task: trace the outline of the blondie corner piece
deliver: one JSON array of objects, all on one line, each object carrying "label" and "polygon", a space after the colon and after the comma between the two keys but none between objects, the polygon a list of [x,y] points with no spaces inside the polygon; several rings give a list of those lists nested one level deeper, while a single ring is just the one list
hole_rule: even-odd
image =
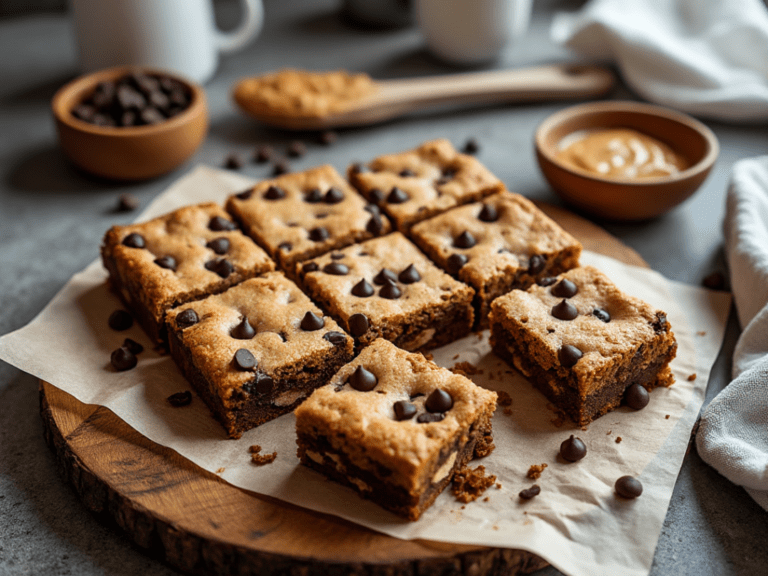
[{"label": "blondie corner piece", "polygon": [[258,183],[255,187],[230,197],[226,204],[226,208],[250,236],[272,256],[286,274],[292,276],[297,262],[364,240],[387,233],[391,228],[389,221],[381,215],[377,206],[368,204],[332,166],[326,165],[300,172],[292,173]]},{"label": "blondie corner piece", "polygon": [[291,411],[316,388],[327,383],[334,373],[353,357],[353,341],[330,317],[324,317],[322,313],[296,285],[277,271],[249,280],[225,292],[172,310],[167,319],[171,355],[183,373],[226,429],[230,437],[239,438],[245,431]]},{"label": "blondie corner piece", "polygon": [[223,209],[214,202],[185,207],[143,223],[112,227],[105,235],[101,249],[102,260],[109,273],[111,286],[136,316],[139,322],[153,341],[158,344],[165,340],[164,318],[167,311],[175,306],[220,292],[244,280],[274,269],[274,264],[263,250],[241,232]]},{"label": "blondie corner piece", "polygon": [[472,307],[473,289],[452,278],[436,266],[398,231],[387,236],[370,240],[300,264],[298,274],[307,293],[326,310],[354,337],[359,346],[365,346],[380,336],[407,350],[428,349],[438,347],[467,335],[472,328],[474,315]]},{"label": "blondie corner piece", "polygon": [[458,152],[448,140],[442,139],[427,142],[412,151],[380,156],[366,165],[354,165],[347,170],[350,182],[371,202],[379,205],[394,222],[399,231],[407,232],[413,224],[454,207],[475,201],[504,189],[503,183],[475,158]]},{"label": "blondie corner piece", "polygon": [[496,393],[479,387],[465,377],[439,367],[420,354],[403,351],[387,341],[379,339],[363,350],[355,360],[341,369],[327,386],[317,389],[296,411],[298,455],[303,464],[356,491],[362,496],[408,520],[417,520],[452,479],[453,475],[474,457],[487,455],[492,449],[492,417],[496,402]]},{"label": "blondie corner piece", "polygon": [[550,278],[577,266],[582,249],[581,244],[542,212],[529,200],[518,194],[505,191],[486,198],[483,202],[462,206],[415,225],[411,230],[412,239],[433,261],[455,277],[473,287],[476,293],[474,304],[477,328],[487,328],[491,302],[497,297],[514,289],[526,289],[535,282],[546,282]]},{"label": "blondie corner piece", "polygon": [[590,266],[571,270],[563,274],[550,286],[533,286],[526,291],[516,290],[498,298],[491,305],[491,343],[494,352],[519,371],[555,405],[580,425],[584,425],[620,405],[627,389],[634,384],[639,384],[649,390],[660,385],[669,386],[675,382],[669,366],[676,353],[677,345],[665,313],[636,298],[624,294],[601,272]]}]

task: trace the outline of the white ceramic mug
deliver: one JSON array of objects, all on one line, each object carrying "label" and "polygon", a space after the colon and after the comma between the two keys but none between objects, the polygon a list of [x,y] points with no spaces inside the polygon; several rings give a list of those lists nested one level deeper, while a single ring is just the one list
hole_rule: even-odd
[{"label": "white ceramic mug", "polygon": [[425,38],[427,46],[433,54],[444,60],[455,64],[468,65],[484,63],[497,58],[508,43],[524,35],[528,27],[532,8],[532,0],[417,0],[417,19]]},{"label": "white ceramic mug", "polygon": [[225,34],[216,28],[211,0],[70,0],[82,68],[86,72],[119,65],[141,65],[173,71],[201,83],[209,80],[217,68],[219,52],[231,52],[242,48],[260,32],[263,19],[263,0],[239,0],[244,14],[242,21],[236,29]]}]

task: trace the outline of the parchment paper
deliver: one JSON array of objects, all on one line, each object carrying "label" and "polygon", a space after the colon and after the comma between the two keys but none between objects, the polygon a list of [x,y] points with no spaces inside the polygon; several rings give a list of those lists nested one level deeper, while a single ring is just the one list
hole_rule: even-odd
[{"label": "parchment paper", "polygon": [[[629,266],[596,254],[585,252],[581,261],[604,270],[622,289],[666,311],[680,346],[673,367],[676,385],[653,391],[649,406],[638,412],[623,408],[606,415],[582,430],[569,421],[559,422],[544,397],[514,371],[490,353],[486,333],[470,336],[434,352],[434,361],[447,368],[466,360],[483,372],[470,376],[477,384],[512,395],[511,415],[497,409],[493,422],[496,450],[480,462],[498,478],[502,488],[491,487],[483,498],[464,507],[446,490],[417,523],[404,521],[297,463],[294,418],[290,413],[245,434],[240,440],[229,440],[197,396],[188,408],[172,408],[165,399],[170,395],[190,388],[169,357],[156,354],[137,325],[125,332],[114,332],[106,326],[109,314],[121,304],[105,287],[106,273],[98,260],[73,277],[31,324],[0,339],[0,358],[62,389],[85,403],[106,406],[138,431],[237,486],[340,517],[399,538],[420,539],[525,549],[540,555],[568,575],[647,575],[692,426],[702,403],[709,373],[722,342],[731,295],[669,281],[653,271]],[[222,202],[230,194],[244,189],[251,182],[241,176],[199,166],[175,183],[138,218],[142,221],[186,204],[210,200]],[[146,345],[135,370],[117,373],[110,367],[110,354],[127,336]],[[586,458],[575,464],[558,459],[559,444],[573,433],[583,439],[589,449]],[[635,501],[616,498],[613,488],[616,478],[627,474],[639,477],[645,490]],[[518,499],[518,493],[535,482],[525,477],[531,464],[548,464],[538,481],[542,494],[528,502]],[[251,464],[248,446],[260,444],[265,452],[279,452],[274,464],[259,467]]]}]

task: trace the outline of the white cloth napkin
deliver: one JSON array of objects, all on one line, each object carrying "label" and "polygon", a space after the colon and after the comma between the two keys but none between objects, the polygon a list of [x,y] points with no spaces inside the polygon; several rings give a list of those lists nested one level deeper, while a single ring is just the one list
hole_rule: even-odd
[{"label": "white cloth napkin", "polygon": [[728,196],[725,229],[727,254],[735,303],[743,331],[735,349],[733,361],[733,380],[711,403],[703,413],[697,439],[697,448],[702,458],[730,480],[741,486],[764,508],[768,511],[768,156],[739,161],[734,167]]},{"label": "white cloth napkin", "polygon": [[648,100],[697,115],[722,120],[740,122],[768,120],[768,10],[762,0],[592,0],[578,12],[556,14],[550,32],[553,40],[591,58],[615,62],[627,84],[640,95]]}]

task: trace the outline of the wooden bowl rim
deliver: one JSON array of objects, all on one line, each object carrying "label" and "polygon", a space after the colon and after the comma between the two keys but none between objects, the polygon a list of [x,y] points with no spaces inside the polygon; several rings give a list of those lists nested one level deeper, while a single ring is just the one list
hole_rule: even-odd
[{"label": "wooden bowl rim", "polygon": [[[581,104],[567,108],[551,115],[540,124],[535,133],[535,146],[541,157],[551,164],[576,177],[589,181],[619,188],[648,188],[663,187],[696,178],[711,169],[719,154],[719,143],[714,133],[703,123],[688,115],[665,107],[631,101],[609,101]],[[693,130],[701,136],[705,144],[705,153],[700,160],[685,170],[668,176],[630,180],[623,180],[602,177],[589,172],[573,168],[559,161],[553,152],[553,148],[545,142],[550,132],[567,121],[584,118],[600,113],[619,112],[654,117],[677,123]]]},{"label": "wooden bowl rim", "polygon": [[[51,105],[54,116],[58,121],[73,130],[97,136],[116,138],[144,137],[162,134],[194,121],[198,117],[206,114],[207,105],[204,89],[198,84],[182,76],[168,70],[142,66],[118,66],[97,71],[77,77],[60,88],[52,98]],[[76,118],[71,112],[75,104],[79,102],[83,94],[94,88],[100,82],[119,78],[124,75],[136,72],[151,75],[167,76],[181,83],[190,90],[191,102],[187,108],[175,116],[157,124],[125,127],[94,125]]]}]

